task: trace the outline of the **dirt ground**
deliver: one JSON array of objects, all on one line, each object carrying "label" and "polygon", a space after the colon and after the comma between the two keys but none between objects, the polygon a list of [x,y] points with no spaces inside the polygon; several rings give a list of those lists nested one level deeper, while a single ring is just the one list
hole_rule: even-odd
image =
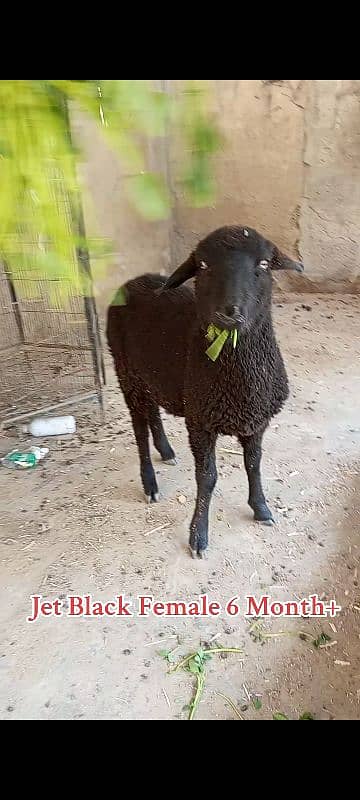
[{"label": "dirt ground", "polygon": [[[223,720],[238,719],[221,694],[230,698],[245,719],[271,720],[277,711],[294,720],[307,711],[317,719],[360,719],[360,590],[359,586],[360,506],[360,333],[359,324],[360,300],[350,296],[335,299],[311,296],[285,299],[274,304],[276,326],[291,381],[292,395],[284,411],[274,420],[265,440],[263,474],[266,495],[277,518],[276,528],[257,527],[247,506],[247,484],[237,441],[222,439],[218,445],[219,481],[212,504],[210,549],[207,561],[192,561],[186,549],[195,493],[193,466],[183,420],[166,419],[166,428],[178,456],[178,467],[165,466],[154,456],[162,493],[162,503],[148,508],[142,501],[137,453],[128,416],[108,360],[109,385],[106,391],[106,425],[100,428],[96,405],[76,409],[79,426],[76,438],[44,441],[52,450],[47,460],[30,474],[0,469],[0,718],[22,720],[186,720],[194,686],[193,678],[182,671],[170,677],[161,650],[174,651],[177,659],[208,643],[241,649],[241,653],[209,661],[204,695],[195,719]],[[255,628],[244,616],[194,619],[156,618],[45,619],[32,626],[25,621],[31,609],[30,595],[41,594],[47,601],[73,594],[90,594],[98,600],[109,600],[122,593],[129,597],[152,594],[158,600],[194,600],[200,592],[223,604],[234,596],[269,594],[275,600],[297,599],[314,593],[337,601],[343,610],[335,620],[270,620]],[[20,443],[16,431],[0,440],[1,455]],[[315,648],[312,642],[325,632],[330,638],[325,647]]]}]

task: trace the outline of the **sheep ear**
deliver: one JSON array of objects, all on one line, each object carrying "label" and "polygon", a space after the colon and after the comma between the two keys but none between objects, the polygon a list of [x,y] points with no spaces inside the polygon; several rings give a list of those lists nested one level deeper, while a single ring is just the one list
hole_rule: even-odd
[{"label": "sheep ear", "polygon": [[270,268],[273,270],[291,270],[296,271],[300,273],[304,273],[304,265],[300,262],[295,261],[291,259],[276,249],[274,253],[273,257],[270,263]]},{"label": "sheep ear", "polygon": [[193,252],[190,257],[170,276],[162,288],[161,293],[170,289],[174,289],[178,287],[184,283],[188,280],[194,277],[197,271],[197,266],[195,256]]}]

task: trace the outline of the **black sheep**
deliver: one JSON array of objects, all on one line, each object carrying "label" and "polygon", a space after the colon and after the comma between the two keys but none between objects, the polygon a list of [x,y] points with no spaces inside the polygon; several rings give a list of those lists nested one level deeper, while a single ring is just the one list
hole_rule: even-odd
[{"label": "black sheep", "polygon": [[[271,270],[291,269],[302,272],[303,266],[282,254],[276,246],[252,229],[235,226],[219,229],[207,236],[168,280],[158,275],[144,275],[128,282],[114,300],[108,311],[107,336],[121,388],[130,411],[140,457],[142,482],[148,502],[157,502],[159,491],[149,451],[149,427],[156,447],[164,462],[175,463],[175,454],[168,441],[161,421],[159,407],[176,416],[184,416],[195,461],[198,492],[195,511],[191,525],[190,546],[193,555],[202,557],[208,545],[208,518],[210,501],[217,479],[215,448],[218,435],[236,436],[243,447],[249,484],[249,503],[257,521],[271,525],[274,521],[263,494],[260,470],[262,438],[271,418],[280,411],[289,394],[287,375],[273,329],[271,310],[272,283]],[[195,292],[181,284],[195,277]]]}]

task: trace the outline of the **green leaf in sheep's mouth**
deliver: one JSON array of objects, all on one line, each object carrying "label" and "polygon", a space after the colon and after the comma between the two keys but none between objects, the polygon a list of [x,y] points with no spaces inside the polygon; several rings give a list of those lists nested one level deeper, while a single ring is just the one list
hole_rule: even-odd
[{"label": "green leaf in sheep's mouth", "polygon": [[219,356],[229,336],[235,350],[238,339],[238,333],[237,329],[231,331],[224,329],[223,331],[212,324],[208,328],[206,337],[208,341],[212,343],[211,346],[207,349],[206,354],[211,361],[215,362]]}]

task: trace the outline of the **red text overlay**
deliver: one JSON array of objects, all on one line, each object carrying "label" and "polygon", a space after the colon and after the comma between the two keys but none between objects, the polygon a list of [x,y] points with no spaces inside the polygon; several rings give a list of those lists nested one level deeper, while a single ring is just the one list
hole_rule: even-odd
[{"label": "red text overlay", "polygon": [[31,596],[32,608],[27,620],[31,624],[51,617],[59,619],[64,617],[77,619],[82,618],[120,618],[125,619],[136,617],[145,619],[151,617],[161,618],[178,617],[200,618],[225,616],[230,617],[267,618],[290,617],[296,618],[325,617],[336,617],[342,609],[334,600],[327,601],[319,599],[317,595],[312,595],[301,600],[277,601],[266,595],[258,597],[248,595],[244,597],[236,596],[223,603],[212,600],[206,595],[199,595],[197,599],[191,601],[173,600],[157,600],[153,596],[141,595],[134,599],[119,595],[108,601],[98,601],[90,595],[69,595],[66,599],[46,600],[40,595]]}]

